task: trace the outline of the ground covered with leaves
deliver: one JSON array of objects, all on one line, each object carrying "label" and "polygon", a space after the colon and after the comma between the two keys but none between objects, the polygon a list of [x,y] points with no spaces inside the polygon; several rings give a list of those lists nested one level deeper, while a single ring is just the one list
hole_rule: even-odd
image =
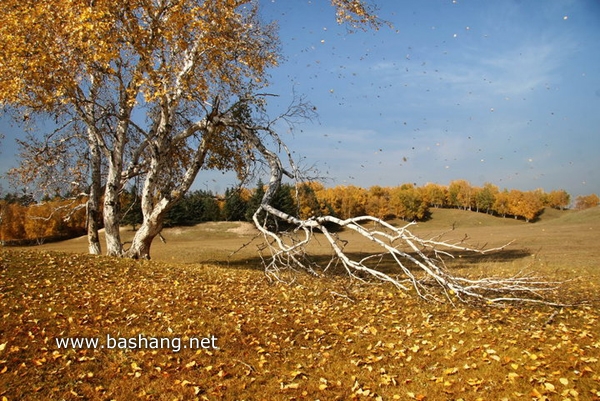
[{"label": "ground covered with leaves", "polygon": [[[20,249],[0,249],[0,400],[88,399],[93,400],[174,400],[178,399],[279,400],[323,399],[476,400],[600,400],[600,315],[596,301],[567,309],[538,306],[486,307],[427,303],[385,285],[349,285],[345,278],[314,279],[301,277],[292,285],[269,283],[260,271],[203,265],[183,265]],[[187,339],[215,336],[218,349],[164,348],[129,349],[57,347],[56,338],[96,338],[105,345],[107,335],[116,338],[158,337]],[[576,283],[581,289],[570,291],[583,299],[592,299],[598,283]]]}]

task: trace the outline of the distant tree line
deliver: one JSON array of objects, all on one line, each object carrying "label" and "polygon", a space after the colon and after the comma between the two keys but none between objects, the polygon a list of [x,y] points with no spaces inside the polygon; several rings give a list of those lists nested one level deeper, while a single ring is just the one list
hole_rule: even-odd
[{"label": "distant tree line", "polygon": [[5,245],[23,245],[40,244],[46,241],[56,241],[80,236],[85,234],[86,221],[84,204],[79,200],[71,200],[60,196],[53,199],[46,199],[40,202],[36,202],[31,195],[23,194],[24,195],[7,194],[0,202],[0,244]]},{"label": "distant tree line", "polygon": [[[413,184],[405,184],[395,187],[385,187],[375,186],[368,189],[352,186],[341,186],[327,188],[315,183],[307,184],[320,202],[322,214],[324,206],[335,215],[342,218],[348,218],[363,214],[372,215],[381,219],[423,220],[429,217],[431,208],[454,208],[485,213],[498,216],[519,218],[529,222],[535,220],[545,207],[564,209],[569,207],[571,200],[570,196],[565,190],[557,190],[547,193],[540,189],[532,191],[509,190],[505,189],[501,191],[497,186],[487,183],[480,187],[474,186],[465,180],[454,180],[448,186],[432,183],[419,187]],[[319,213],[314,208],[309,211],[304,204],[301,210],[305,215]],[[585,205],[594,205],[593,200],[589,200]],[[576,205],[583,205],[578,196]]]},{"label": "distant tree line", "polygon": [[[374,186],[367,189],[351,185],[326,188],[321,183],[311,182],[296,185],[286,184],[281,186],[274,201],[274,206],[280,210],[304,219],[315,216],[332,215],[343,219],[364,215],[371,215],[382,219],[425,220],[430,217],[431,208],[455,208],[505,217],[534,221],[546,207],[564,210],[571,205],[571,196],[565,190],[556,190],[546,193],[542,189],[527,191],[500,189],[495,185],[487,183],[480,187],[471,185],[467,180],[454,180],[448,186],[432,183],[419,187],[411,183],[393,187]],[[29,194],[7,194],[0,202],[0,241],[4,244],[34,244],[46,241],[67,239],[85,234],[85,198],[74,199],[58,196],[38,202]],[[265,187],[260,179],[254,189],[240,188],[229,188],[220,196],[210,191],[198,190],[187,193],[169,212],[165,221],[165,227],[194,225],[205,221],[250,221],[262,198]],[[130,225],[134,230],[143,222],[138,191],[133,187],[121,194],[121,219],[123,225]],[[579,210],[599,206],[600,200],[596,193],[575,198],[574,208]],[[286,226],[283,222],[271,221],[266,224]]]},{"label": "distant tree line", "polygon": [[[258,207],[264,194],[264,184],[260,179],[255,190],[249,190],[245,188],[228,188],[223,195],[217,195],[210,191],[198,190],[188,192],[166,215],[164,227],[189,226],[208,221],[251,221],[254,213]],[[130,225],[134,228],[142,222],[142,216],[140,202],[135,187],[122,196],[122,206],[123,216],[121,221],[125,225]],[[289,184],[281,185],[273,204],[281,210],[294,214],[296,204],[293,197],[293,186]]]}]

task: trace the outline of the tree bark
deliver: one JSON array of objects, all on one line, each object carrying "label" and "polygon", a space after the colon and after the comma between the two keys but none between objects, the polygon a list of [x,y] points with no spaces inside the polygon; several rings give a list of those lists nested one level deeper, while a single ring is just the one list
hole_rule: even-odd
[{"label": "tree bark", "polygon": [[109,256],[121,256],[123,253],[123,248],[120,236],[120,220],[119,193],[119,188],[114,183],[109,180],[106,187],[105,194],[103,218],[104,222],[106,242],[107,254]]},{"label": "tree bark", "polygon": [[[215,101],[213,112],[205,118],[184,130],[184,138],[198,131],[203,131],[203,135],[200,143],[189,166],[174,189],[161,192],[162,188],[158,186],[160,170],[169,162],[169,155],[177,150],[173,143],[167,140],[172,133],[167,128],[168,118],[163,118],[163,123],[153,143],[153,152],[142,190],[141,205],[143,220],[142,224],[136,233],[129,248],[124,255],[134,259],[150,259],[150,250],[153,240],[162,231],[164,219],[167,213],[181,198],[189,189],[198,173],[204,165],[208,150],[208,139],[217,131],[215,120],[218,120],[218,101]],[[155,201],[157,194],[161,194],[160,200]]]},{"label": "tree bark", "polygon": [[97,255],[101,254],[101,247],[99,238],[100,206],[101,180],[101,154],[98,143],[93,133],[89,129],[88,138],[90,148],[91,182],[88,201],[86,206],[87,218],[87,226],[88,248],[90,254]]},{"label": "tree bark", "polygon": [[115,135],[115,141],[112,149],[109,154],[110,158],[106,186],[104,194],[104,214],[103,212],[107,252],[108,256],[123,256],[123,247],[120,235],[120,192],[122,188],[123,155],[123,151],[127,128],[126,124],[120,124]]},{"label": "tree bark", "polygon": [[[184,176],[180,186],[175,189],[155,203],[152,201],[156,188],[154,184],[160,163],[153,164],[149,171],[142,189],[142,207],[143,221],[133,238],[130,248],[125,252],[125,256],[134,259],[150,259],[150,251],[151,245],[155,237],[162,231],[164,219],[168,211],[181,199],[182,195],[188,191],[204,162],[207,153],[206,142],[207,141],[203,140],[195,156],[194,161]],[[208,131],[207,135],[211,134],[209,128]]]},{"label": "tree bark", "polygon": [[151,218],[145,219],[133,238],[131,246],[125,254],[125,256],[134,259],[150,259],[150,253],[151,245],[155,237],[160,234],[163,226],[164,216],[165,213],[152,214]]},{"label": "tree bark", "polygon": [[90,192],[90,197],[87,203],[87,226],[88,248],[89,253],[93,255],[101,255],[101,246],[99,238],[99,195],[95,193],[95,189]]}]

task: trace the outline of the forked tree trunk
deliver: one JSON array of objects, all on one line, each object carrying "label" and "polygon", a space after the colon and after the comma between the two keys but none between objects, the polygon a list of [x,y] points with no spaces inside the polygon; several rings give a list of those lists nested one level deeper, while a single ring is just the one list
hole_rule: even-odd
[{"label": "forked tree trunk", "polygon": [[153,209],[151,215],[144,215],[144,220],[142,224],[135,234],[130,247],[125,253],[125,256],[134,259],[150,259],[150,251],[151,245],[155,237],[162,231],[164,218],[171,204],[163,198]]},{"label": "forked tree trunk", "polygon": [[[168,161],[166,157],[167,153],[162,153],[158,150],[153,154],[154,158],[150,164],[142,190],[141,201],[141,206],[143,217],[143,222],[133,238],[130,248],[123,255],[135,259],[150,259],[150,248],[154,239],[162,231],[164,219],[169,210],[173,207],[190,188],[199,171],[203,166],[208,151],[207,144],[207,138],[214,134],[215,128],[211,122],[204,120],[196,125],[204,130],[204,135],[191,163],[176,190],[164,191],[169,195],[161,197],[157,202],[155,199],[158,189],[156,185],[158,173]],[[214,118],[216,111],[208,117]],[[214,110],[219,110],[217,103]]]},{"label": "forked tree trunk", "polygon": [[155,237],[159,234],[162,229],[162,225],[155,221],[154,222],[146,221],[140,227],[137,231],[132,241],[131,247],[126,251],[125,256],[134,259],[150,259],[150,251],[151,245]]}]

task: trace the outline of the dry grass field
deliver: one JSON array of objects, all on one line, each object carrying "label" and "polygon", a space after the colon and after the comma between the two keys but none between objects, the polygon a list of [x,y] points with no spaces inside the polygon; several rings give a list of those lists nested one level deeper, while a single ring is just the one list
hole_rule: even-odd
[{"label": "dry grass field", "polygon": [[[533,224],[457,210],[434,210],[432,220],[418,225],[413,231],[429,238],[453,227],[443,238],[449,240],[469,237],[472,244],[495,246],[515,240],[506,250],[483,256],[459,255],[448,265],[462,275],[510,275],[526,268],[550,280],[570,280],[550,296],[578,306],[560,308],[526,305],[495,307],[428,303],[383,284],[361,285],[336,276],[317,279],[301,275],[290,285],[269,282],[262,273],[256,251],[260,243],[251,227],[240,223],[207,223],[192,227],[165,230],[166,245],[157,240],[153,246],[154,261],[135,261],[85,255],[85,238],[31,248],[0,248],[0,401],[9,400],[364,400],[600,400],[600,246],[600,208],[577,212],[548,210]],[[59,347],[56,340],[70,338],[99,339],[97,348]],[[117,346],[107,338],[146,339],[145,348]],[[203,348],[192,341],[196,338],[214,339],[217,348]],[[348,252],[369,252],[370,243],[361,241]],[[320,240],[311,251],[324,257],[329,253]],[[151,341],[165,340],[161,348]]]}]

